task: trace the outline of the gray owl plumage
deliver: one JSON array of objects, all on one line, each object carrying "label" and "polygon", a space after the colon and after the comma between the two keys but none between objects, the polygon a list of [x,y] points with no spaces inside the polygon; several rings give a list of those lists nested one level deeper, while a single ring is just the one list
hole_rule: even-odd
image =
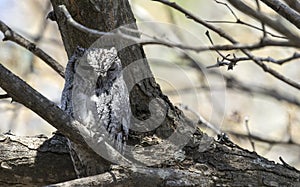
[{"label": "gray owl plumage", "polygon": [[[61,108],[74,118],[84,124],[94,142],[100,142],[101,139],[106,138],[116,150],[122,153],[125,146],[130,124],[131,111],[129,101],[129,94],[123,78],[121,61],[117,55],[117,50],[113,47],[109,49],[99,48],[86,49],[78,48],[67,64],[65,81],[65,86],[62,95],[61,104]],[[92,151],[88,153],[81,148],[81,146],[70,142],[71,155],[76,173],[80,177],[94,175],[103,172],[104,168],[98,168],[101,163],[101,158],[99,161],[95,160],[95,153]]]}]

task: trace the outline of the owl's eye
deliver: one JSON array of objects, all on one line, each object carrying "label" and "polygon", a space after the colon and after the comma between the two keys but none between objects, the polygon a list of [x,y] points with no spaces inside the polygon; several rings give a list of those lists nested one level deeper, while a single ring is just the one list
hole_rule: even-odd
[{"label": "owl's eye", "polygon": [[80,68],[87,71],[92,71],[94,69],[90,66],[81,66]]},{"label": "owl's eye", "polygon": [[111,67],[108,71],[112,72],[116,70],[116,68],[114,66],[112,69]]},{"label": "owl's eye", "polygon": [[117,65],[115,65],[111,66],[108,70],[109,71],[115,71],[117,67],[115,66]]}]

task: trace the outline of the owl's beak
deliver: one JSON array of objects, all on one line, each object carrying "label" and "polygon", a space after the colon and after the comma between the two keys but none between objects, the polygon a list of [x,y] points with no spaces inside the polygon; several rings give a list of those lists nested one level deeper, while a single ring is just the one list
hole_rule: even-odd
[{"label": "owl's beak", "polygon": [[108,72],[101,72],[100,71],[99,76],[104,77],[106,77],[107,73]]}]

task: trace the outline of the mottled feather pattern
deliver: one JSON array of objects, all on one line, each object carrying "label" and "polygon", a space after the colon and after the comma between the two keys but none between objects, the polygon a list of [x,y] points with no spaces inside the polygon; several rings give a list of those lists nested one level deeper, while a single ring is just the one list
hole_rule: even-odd
[{"label": "mottled feather pattern", "polygon": [[[129,95],[122,73],[122,67],[121,62],[117,54],[117,50],[113,47],[109,49],[99,48],[94,48],[85,50],[81,48],[77,49],[72,58],[68,62],[66,70],[66,81],[62,96],[62,100],[61,105],[63,110],[85,125],[96,142],[105,134],[109,133],[109,139],[115,149],[122,153],[125,145],[129,130],[131,113],[129,101]],[[75,151],[71,151],[71,155],[77,175],[80,177],[99,173],[96,162],[89,153],[85,153],[80,149],[80,145],[75,145],[70,141],[70,148]],[[104,132],[106,129],[107,133]]]}]

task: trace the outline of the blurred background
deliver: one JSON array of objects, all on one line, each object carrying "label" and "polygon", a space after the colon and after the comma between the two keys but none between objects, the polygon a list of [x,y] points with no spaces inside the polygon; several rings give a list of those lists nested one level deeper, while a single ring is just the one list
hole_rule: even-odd
[{"label": "blurred background", "polygon": [[[207,120],[218,131],[226,132],[232,141],[245,148],[253,151],[253,145],[249,142],[254,141],[254,150],[260,154],[272,160],[279,162],[279,155],[290,165],[300,168],[300,105],[293,101],[300,102],[300,92],[266,73],[259,67],[250,61],[239,62],[237,66],[228,71],[226,67],[206,69],[206,67],[216,64],[218,54],[214,51],[210,51],[198,53],[156,45],[146,45],[144,49],[155,78],[160,85],[163,91],[175,105],[182,109],[190,118],[197,121],[200,115]],[[15,31],[36,44],[65,67],[67,58],[56,23],[46,19],[47,14],[51,11],[51,5],[49,1],[30,0],[23,1],[11,0],[0,0],[0,19]],[[211,44],[205,33],[207,28],[194,22],[178,12],[156,2],[150,1],[131,0],[132,9],[137,19],[139,28],[145,34],[189,46],[206,46]],[[0,63],[8,68],[49,99],[59,105],[64,81],[58,74],[30,52],[14,43],[7,41],[0,43]],[[42,134],[49,136],[56,130],[34,113],[23,106],[4,98],[0,103],[0,133],[10,132],[20,136],[30,136]],[[235,21],[234,17],[227,8],[213,1],[195,0],[176,1],[182,6],[201,18],[208,21]],[[239,42],[251,44],[257,42],[262,37],[262,33],[244,25],[224,23],[211,23],[227,32]],[[297,82],[300,82],[300,60],[295,60],[281,66],[269,63],[267,65]],[[270,47],[252,52],[257,56],[281,59],[291,56],[298,49],[277,47]],[[240,19],[250,24],[260,27],[260,23],[233,9]],[[262,6],[264,13],[281,20],[289,27],[292,27],[274,12],[266,7]],[[210,31],[210,36],[215,44],[229,44],[216,34]],[[216,133],[213,129],[199,124],[202,130],[215,137]],[[235,53],[236,57],[243,55],[237,51],[225,51],[224,55]],[[0,89],[0,94],[6,93]],[[254,137],[249,139],[249,133]],[[183,104],[189,108],[182,108]],[[4,34],[0,33],[1,40]],[[283,100],[282,97],[292,100]],[[270,29],[269,31],[278,34]]]}]

